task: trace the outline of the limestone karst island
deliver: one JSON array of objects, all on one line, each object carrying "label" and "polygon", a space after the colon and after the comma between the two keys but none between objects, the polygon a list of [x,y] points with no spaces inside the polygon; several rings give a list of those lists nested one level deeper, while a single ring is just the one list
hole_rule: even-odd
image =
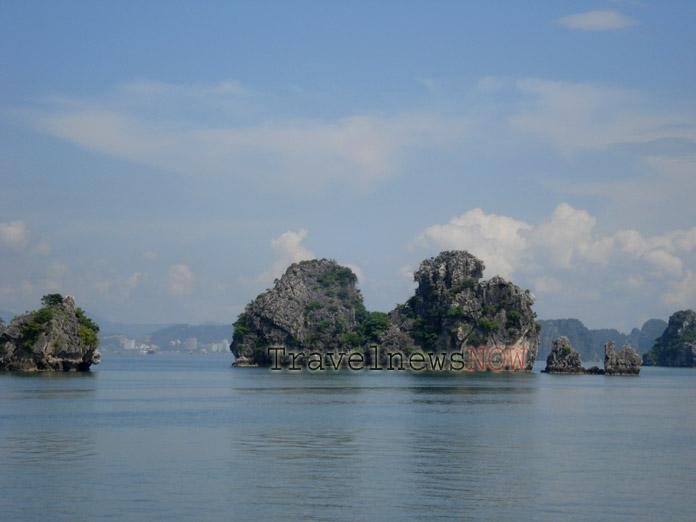
[{"label": "limestone karst island", "polygon": [[81,308],[76,308],[74,298],[70,296],[63,297],[59,294],[49,294],[42,298],[43,307],[39,310],[18,315],[7,326],[0,319],[0,370],[21,371],[88,371],[91,365],[100,363],[100,354],[97,349],[99,342],[97,335],[100,327],[87,317]]},{"label": "limestone karst island", "polygon": [[466,251],[446,251],[433,258],[423,261],[414,276],[417,286],[415,293],[407,302],[388,313],[366,311],[356,278],[351,270],[327,259],[305,261],[291,265],[273,287],[250,303],[234,324],[234,334],[231,348],[238,366],[265,366],[294,369],[307,368],[312,370],[347,368],[352,369],[423,370],[530,371],[538,354],[540,326],[532,309],[535,298],[531,293],[499,277],[483,280],[484,263]]}]

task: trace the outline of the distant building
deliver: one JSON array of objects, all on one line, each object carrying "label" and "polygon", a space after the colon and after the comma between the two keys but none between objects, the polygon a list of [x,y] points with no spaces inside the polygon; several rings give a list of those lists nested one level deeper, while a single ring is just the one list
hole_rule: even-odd
[{"label": "distant building", "polygon": [[219,343],[214,343],[210,345],[210,351],[213,352],[219,352],[223,353],[229,351],[230,342],[226,339],[224,339]]}]

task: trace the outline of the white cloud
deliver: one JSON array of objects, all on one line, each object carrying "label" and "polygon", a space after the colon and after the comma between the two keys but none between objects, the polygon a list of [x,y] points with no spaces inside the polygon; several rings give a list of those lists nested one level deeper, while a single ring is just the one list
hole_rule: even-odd
[{"label": "white cloud", "polygon": [[568,268],[572,266],[575,257],[597,263],[606,263],[614,241],[610,238],[593,238],[592,232],[597,220],[584,210],[577,210],[565,202],[557,206],[552,215],[551,220],[536,227],[531,235],[531,243],[549,253],[554,265],[559,267]]},{"label": "white cloud", "polygon": [[475,209],[451,220],[448,224],[431,226],[415,238],[410,247],[424,249],[432,254],[444,249],[458,249],[467,250],[483,260],[487,267],[486,278],[498,273],[508,278],[513,274],[520,285],[530,284],[535,291],[550,297],[547,304],[562,295],[564,299],[600,300],[605,292],[612,292],[619,288],[643,298],[645,288],[652,288],[666,304],[687,305],[696,295],[695,259],[692,253],[696,248],[696,226],[686,230],[671,230],[659,235],[646,237],[636,230],[619,230],[609,236],[595,233],[597,219],[584,210],[576,209],[566,203],[560,203],[549,219],[536,225],[494,214],[486,214],[480,209]]},{"label": "white cloud", "polygon": [[677,257],[662,250],[659,249],[648,252],[644,255],[645,260],[654,266],[656,271],[656,276],[663,277],[677,278],[682,276],[683,270],[683,262]]},{"label": "white cloud", "polygon": [[684,278],[680,280],[672,282],[671,286],[672,291],[663,296],[663,301],[668,305],[681,308],[695,308],[694,303],[696,303],[696,276],[693,270],[687,270]]},{"label": "white cloud", "polygon": [[407,112],[392,115],[374,114],[350,114],[330,120],[279,116],[269,119],[264,103],[234,81],[212,86],[192,85],[171,85],[159,82],[139,82],[119,87],[116,91],[93,100],[51,97],[46,99],[44,107],[16,111],[19,119],[32,128],[86,148],[172,172],[196,176],[211,175],[280,181],[296,189],[316,188],[319,182],[334,181],[360,185],[392,176],[413,148],[441,147],[463,138],[471,125],[466,119],[446,114]]},{"label": "white cloud", "polygon": [[639,21],[633,18],[616,11],[604,10],[598,10],[570,15],[560,18],[556,22],[570,29],[595,31],[624,29],[639,24]]},{"label": "white cloud", "polygon": [[[128,292],[138,287],[141,283],[147,279],[147,274],[140,272],[134,272],[124,280],[124,289]],[[193,277],[191,273],[191,281],[193,281]]]},{"label": "white cloud", "polygon": [[535,291],[541,294],[551,294],[560,292],[563,290],[563,286],[562,282],[558,279],[554,277],[550,276],[540,276],[542,277],[533,278],[532,281],[533,287]]},{"label": "white cloud", "polygon": [[19,251],[25,248],[27,241],[27,232],[26,227],[23,221],[18,220],[7,223],[0,223],[0,247],[4,247],[12,250]]},{"label": "white cloud", "polygon": [[183,296],[193,294],[194,280],[194,275],[190,268],[185,264],[176,264],[169,267],[167,274],[167,287],[170,294],[176,296]]},{"label": "white cloud", "polygon": [[143,257],[148,261],[152,262],[157,261],[158,257],[158,256],[155,252],[149,251],[147,251],[143,253]]},{"label": "white cloud", "polygon": [[466,250],[484,260],[486,267],[486,276],[498,275],[509,277],[513,273],[521,255],[527,249],[527,242],[522,232],[532,230],[532,226],[526,223],[509,217],[492,214],[486,214],[478,207],[458,217],[452,218],[446,225],[433,225],[417,236],[411,247],[423,247],[440,250],[457,249]]},{"label": "white cloud", "polygon": [[531,104],[511,116],[509,121],[513,128],[521,132],[543,136],[564,152],[568,153],[580,148],[605,148],[615,143],[638,141],[649,129],[663,124],[665,120],[661,117],[645,115],[644,107],[640,112],[631,112],[637,104],[637,93],[626,90],[591,84],[559,82],[528,78],[517,80],[516,85],[520,92],[531,97]]},{"label": "white cloud", "polygon": [[410,282],[412,282],[414,278],[414,274],[415,270],[410,266],[406,265],[400,268],[399,272],[400,276]]},{"label": "white cloud", "polygon": [[307,229],[300,229],[298,232],[288,231],[271,240],[271,247],[274,254],[275,260],[272,266],[257,277],[257,282],[269,283],[283,274],[289,265],[304,260],[315,259],[315,255],[301,244],[308,234]]}]

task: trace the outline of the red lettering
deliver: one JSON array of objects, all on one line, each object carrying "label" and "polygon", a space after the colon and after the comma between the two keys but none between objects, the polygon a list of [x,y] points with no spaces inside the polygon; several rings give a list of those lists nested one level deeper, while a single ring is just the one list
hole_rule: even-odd
[{"label": "red lettering", "polygon": [[468,347],[469,352],[471,357],[470,360],[469,370],[474,370],[473,363],[475,358],[481,371],[485,370],[485,347],[479,348],[481,355],[480,360],[476,354],[476,349],[472,347]]},{"label": "red lettering", "polygon": [[[510,354],[510,369],[514,372],[516,363],[519,363],[519,370],[524,370],[524,366],[525,358],[526,347],[521,347],[518,351],[511,347],[509,350]],[[520,350],[522,353],[521,359],[519,354]]]},{"label": "red lettering", "polygon": [[[489,350],[488,355],[488,362],[489,368],[495,371],[499,371],[504,368],[505,364],[505,352],[499,347],[494,347]],[[496,350],[502,353],[502,362],[500,366],[494,366],[491,357]]]}]

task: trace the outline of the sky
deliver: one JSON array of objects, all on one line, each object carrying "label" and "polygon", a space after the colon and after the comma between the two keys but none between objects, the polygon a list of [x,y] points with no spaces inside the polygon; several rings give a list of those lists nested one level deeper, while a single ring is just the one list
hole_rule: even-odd
[{"label": "sky", "polygon": [[16,312],[38,308],[41,295],[55,292],[75,296],[79,307],[115,322],[233,322],[247,303],[272,285],[290,263],[315,257],[334,259],[356,271],[367,309],[387,311],[413,294],[413,273],[421,261],[449,249],[467,250],[485,261],[484,279],[499,275],[534,293],[539,319],[577,317],[590,328],[614,327],[626,332],[650,318],[666,319],[677,310],[696,307],[696,204],[696,2],[690,1],[321,1],[0,1],[0,308]]}]

